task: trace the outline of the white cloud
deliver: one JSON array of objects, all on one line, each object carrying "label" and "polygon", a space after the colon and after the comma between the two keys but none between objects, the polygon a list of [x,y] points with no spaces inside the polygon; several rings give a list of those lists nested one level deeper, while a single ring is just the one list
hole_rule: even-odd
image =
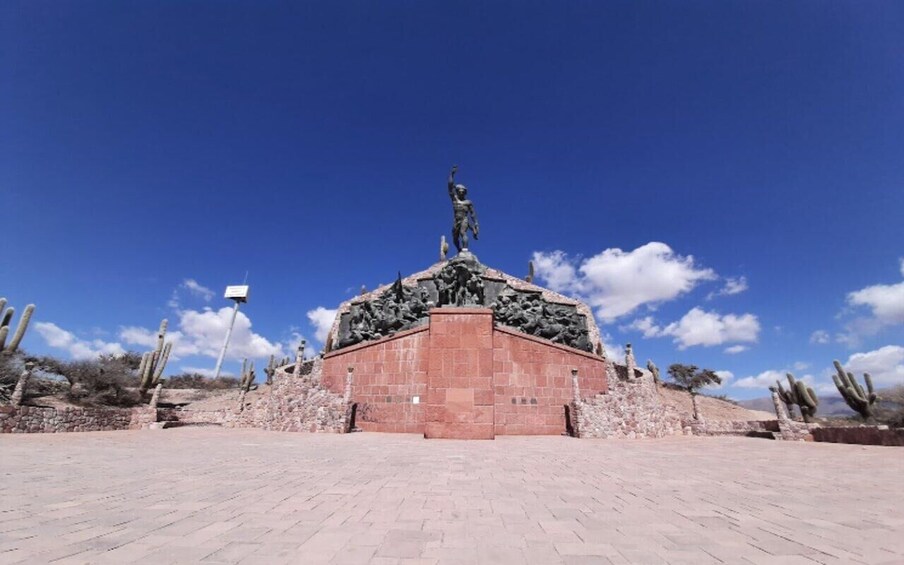
[{"label": "white cloud", "polygon": [[201,298],[205,301],[208,302],[217,294],[212,290],[200,284],[195,279],[188,278],[183,281],[180,286],[188,290],[193,295]]},{"label": "white cloud", "polygon": [[[626,327],[642,331],[645,338],[671,336],[680,350],[699,345],[706,347],[736,342],[757,342],[760,326],[757,316],[749,313],[739,315],[731,314],[721,315],[714,311],[707,312],[695,306],[678,321],[663,327],[657,326],[651,317],[636,320]],[[726,353],[737,353],[743,350],[729,347]]]},{"label": "white cloud", "polygon": [[748,350],[750,347],[743,345],[734,345],[724,349],[724,353],[729,354],[738,354]]},{"label": "white cloud", "polygon": [[714,373],[721,378],[722,382],[718,385],[713,385],[707,388],[720,388],[724,386],[727,386],[730,381],[734,378],[734,374],[730,371],[723,370],[719,370]]},{"label": "white cloud", "polygon": [[707,296],[707,300],[710,300],[718,296],[727,296],[739,294],[749,289],[749,287],[745,276],[741,276],[737,278],[726,278],[724,287],[718,291],[714,292],[710,292]]},{"label": "white cloud", "polygon": [[811,344],[827,344],[830,340],[830,336],[828,332],[824,330],[815,330],[811,335],[809,340]]},{"label": "white cloud", "polygon": [[[157,329],[152,330],[147,328],[135,326],[128,326],[120,328],[119,337],[123,342],[132,346],[136,346],[142,351],[154,349],[157,344]],[[199,348],[186,336],[181,331],[168,329],[165,336],[165,341],[173,343],[172,350],[170,358],[175,362],[182,358],[199,354]]]},{"label": "white cloud", "polygon": [[92,359],[101,354],[121,354],[126,352],[119,343],[104,341],[100,339],[87,340],[79,338],[73,333],[63,329],[51,322],[36,322],[34,326],[36,330],[50,347],[67,351],[72,359]]},{"label": "white cloud", "polygon": [[811,364],[804,362],[799,361],[794,363],[792,367],[796,371],[802,371],[807,369],[811,366],[809,365]]},{"label": "white cloud", "polygon": [[325,343],[326,340],[337,313],[337,309],[329,309],[319,306],[313,310],[307,312],[307,316],[311,324],[315,329],[315,338],[321,343]]},{"label": "white cloud", "polygon": [[[787,389],[787,384],[786,375],[789,371],[781,370],[766,370],[754,376],[748,376],[737,380],[733,386],[740,388],[767,388],[775,385],[776,381],[780,381]],[[808,374],[796,380],[802,380],[810,386],[814,386],[815,379],[812,375]]]},{"label": "white cloud", "polygon": [[[232,314],[232,308],[224,307],[216,311],[209,308],[202,311],[190,310],[179,311],[178,330],[167,331],[167,341],[173,341],[173,359],[197,355],[213,358],[217,358],[222,347]],[[243,312],[238,311],[227,353],[227,359],[238,360],[245,358],[266,358],[271,355],[284,356],[283,349],[279,343],[272,343],[262,336],[253,332],[251,321]],[[156,343],[156,331],[139,327],[123,327],[120,332],[120,339],[129,344],[151,349]]]},{"label": "white cloud", "polygon": [[647,316],[643,318],[636,319],[630,324],[618,328],[623,331],[628,330],[633,330],[641,332],[645,338],[660,337],[661,335],[661,329],[656,323],[652,316]]},{"label": "white cloud", "polygon": [[[869,286],[859,290],[848,293],[846,300],[851,310],[863,307],[870,309],[871,316],[861,316],[852,320],[845,325],[845,331],[836,335],[836,341],[845,344],[850,347],[856,347],[860,344],[862,336],[874,335],[887,326],[904,324],[904,281],[899,283],[886,285],[880,284]],[[900,259],[900,269],[904,277],[904,259]]]},{"label": "white cloud", "polygon": [[210,302],[216,295],[215,291],[202,285],[192,278],[185,278],[172,292],[170,298],[167,303],[168,307],[178,312],[182,309],[180,290],[187,290],[193,296],[200,298],[206,302]]},{"label": "white cloud", "polygon": [[904,282],[891,285],[874,285],[848,294],[847,301],[851,306],[866,306],[870,308],[874,317],[883,323],[887,325],[904,323]]},{"label": "white cloud", "polygon": [[878,387],[891,385],[904,384],[904,347],[890,345],[871,351],[852,354],[844,365],[845,370],[861,377],[863,373],[870,373],[874,384]]},{"label": "white cloud", "polygon": [[654,307],[658,304],[672,300],[694,288],[700,282],[717,278],[713,270],[696,266],[693,256],[676,255],[669,246],[660,242],[651,242],[627,252],[617,248],[610,248],[588,259],[580,261],[569,257],[561,250],[550,253],[536,252],[532,255],[537,277],[541,279],[553,290],[578,296],[590,304],[601,321],[610,322],[633,311],[643,305]]}]

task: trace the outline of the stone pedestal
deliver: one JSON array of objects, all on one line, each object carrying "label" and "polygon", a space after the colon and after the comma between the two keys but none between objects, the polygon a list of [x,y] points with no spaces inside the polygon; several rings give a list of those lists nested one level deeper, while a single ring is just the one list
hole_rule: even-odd
[{"label": "stone pedestal", "polygon": [[427,380],[427,400],[424,436],[428,438],[479,439],[495,439],[494,410],[495,398],[493,386],[493,314],[491,309],[481,308],[438,308],[430,311],[429,342],[429,356]]}]

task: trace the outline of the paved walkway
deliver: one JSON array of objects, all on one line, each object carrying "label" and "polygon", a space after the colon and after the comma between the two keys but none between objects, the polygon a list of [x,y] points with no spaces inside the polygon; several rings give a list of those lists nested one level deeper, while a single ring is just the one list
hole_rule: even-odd
[{"label": "paved walkway", "polygon": [[207,428],[173,430],[0,436],[0,563],[332,563],[339,564],[462,563],[685,563],[828,564],[837,563],[904,564],[904,448],[806,444],[739,438],[682,438],[636,441],[579,440],[562,437],[508,437],[490,441],[424,440],[416,436],[363,433],[345,436],[296,434]]}]

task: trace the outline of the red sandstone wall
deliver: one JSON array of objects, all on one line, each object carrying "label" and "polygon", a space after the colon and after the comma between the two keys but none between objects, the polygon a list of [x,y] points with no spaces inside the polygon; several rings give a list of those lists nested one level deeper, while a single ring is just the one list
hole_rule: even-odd
[{"label": "red sandstone wall", "polygon": [[575,367],[579,372],[579,384],[582,396],[591,396],[608,390],[605,362],[602,358],[548,342],[513,330],[497,327],[493,334],[493,372],[495,399],[495,433],[501,435],[559,435],[566,430],[565,405],[569,405],[573,398],[571,371]]},{"label": "red sandstone wall", "polygon": [[[559,435],[566,430],[565,408],[573,398],[571,370],[577,367],[582,396],[591,396],[607,391],[606,363],[602,358],[502,327],[494,327],[490,309],[433,309],[429,326],[402,332],[390,338],[345,348],[326,355],[323,363],[322,384],[337,394],[344,393],[347,366],[355,367],[351,402],[358,404],[356,426],[367,431],[423,433],[428,437],[468,438],[491,438],[496,435],[527,434]],[[411,402],[414,396],[420,397],[418,405]]]},{"label": "red sandstone wall", "polygon": [[478,439],[494,439],[493,342],[493,310],[480,308],[452,308],[446,309],[435,309],[430,312],[428,384],[428,402],[424,437],[433,438]]},{"label": "red sandstone wall", "polygon": [[[347,367],[354,367],[352,402],[357,403],[356,426],[366,431],[420,433],[424,431],[424,408],[427,396],[428,338],[428,327],[424,326],[399,333],[389,338],[348,347],[326,355],[323,362],[322,385],[339,395],[344,393]],[[420,397],[418,405],[412,402],[414,396]]]}]

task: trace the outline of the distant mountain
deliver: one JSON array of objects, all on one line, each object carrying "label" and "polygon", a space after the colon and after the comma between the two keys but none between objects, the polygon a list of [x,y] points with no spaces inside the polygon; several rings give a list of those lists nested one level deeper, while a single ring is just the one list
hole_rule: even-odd
[{"label": "distant mountain", "polygon": [[[816,417],[844,417],[855,416],[856,412],[851,409],[846,403],[840,395],[826,395],[819,395],[819,404]],[[736,401],[741,406],[748,409],[766,411],[774,413],[771,397],[760,397],[746,400]],[[892,402],[882,400],[883,396],[887,398],[891,396],[892,388],[877,389],[876,391],[880,398],[879,405],[886,409],[894,409],[896,405]],[[794,414],[799,415],[796,408]]]},{"label": "distant mountain", "polygon": [[[817,417],[846,417],[856,415],[854,411],[848,407],[844,400],[840,396],[819,395],[819,405],[817,411]],[[775,413],[771,397],[761,397],[757,398],[737,401],[739,405],[749,409],[766,411]],[[796,408],[794,413],[799,415]]]}]

